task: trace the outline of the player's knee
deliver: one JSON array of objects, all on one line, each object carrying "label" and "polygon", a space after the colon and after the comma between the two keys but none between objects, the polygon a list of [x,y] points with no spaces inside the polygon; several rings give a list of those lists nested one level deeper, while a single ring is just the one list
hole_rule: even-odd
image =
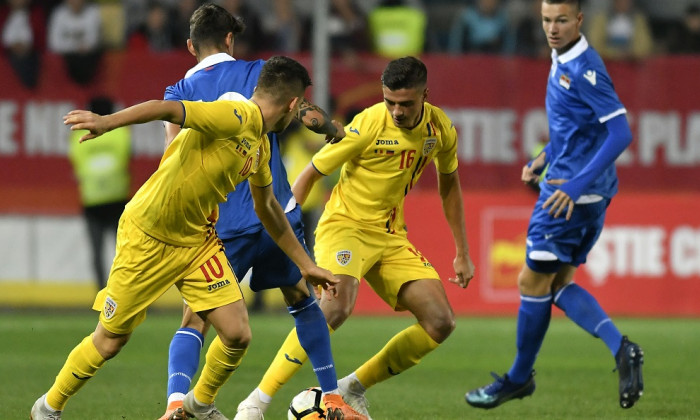
[{"label": "player's knee", "polygon": [[226,347],[235,348],[247,348],[249,345],[252,338],[252,333],[248,325],[240,328],[229,328],[223,329],[219,331],[219,337],[222,342]]},{"label": "player's knee", "polygon": [[439,343],[443,341],[448,338],[450,334],[454,331],[455,327],[455,319],[453,314],[449,313],[445,313],[435,317],[431,322],[432,328],[433,333],[431,335],[434,340]]},{"label": "player's knee", "polygon": [[123,336],[123,337],[104,339],[95,344],[96,347],[101,356],[106,360],[108,360],[116,356],[126,344],[128,341],[128,336]]},{"label": "player's knee", "polygon": [[322,304],[322,308],[327,321],[330,326],[334,330],[338,329],[352,313],[353,309],[353,305],[335,305],[331,307],[327,305],[325,308]]}]

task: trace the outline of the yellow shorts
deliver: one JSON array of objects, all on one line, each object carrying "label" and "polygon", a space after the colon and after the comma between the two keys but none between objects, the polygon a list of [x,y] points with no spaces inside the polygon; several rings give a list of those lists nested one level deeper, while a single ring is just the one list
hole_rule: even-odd
[{"label": "yellow shorts", "polygon": [[173,285],[177,286],[188,305],[196,312],[212,309],[243,299],[238,282],[224,253],[222,245],[216,234],[212,234],[200,247],[184,247],[167,244],[148,235],[140,229],[128,217],[121,217],[117,237],[116,254],[106,287],[99,292],[92,308],[101,312],[99,319],[108,331],[117,334],[129,334],[145,319],[147,308]]},{"label": "yellow shorts", "polygon": [[439,275],[430,263],[410,242],[404,234],[391,234],[375,228],[367,228],[348,223],[333,221],[319,225],[316,232],[314,252],[317,264],[337,275],[348,275],[358,279],[364,278],[378,295],[395,310],[403,310],[397,304],[398,293],[403,284],[420,279],[434,279],[439,281]]}]

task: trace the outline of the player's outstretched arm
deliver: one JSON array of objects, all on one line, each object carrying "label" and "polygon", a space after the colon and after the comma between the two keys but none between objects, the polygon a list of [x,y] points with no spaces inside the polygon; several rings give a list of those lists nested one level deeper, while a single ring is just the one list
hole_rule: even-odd
[{"label": "player's outstretched arm", "polygon": [[317,133],[326,135],[325,142],[333,144],[338,142],[345,137],[345,133],[343,125],[336,121],[331,119],[325,111],[316,105],[304,98],[301,104],[296,118],[303,123],[310,130]]},{"label": "player's outstretched arm", "polygon": [[161,120],[180,125],[184,122],[185,113],[183,105],[177,101],[150,100],[127,108],[112,114],[101,116],[85,110],[74,110],[69,112],[64,118],[64,124],[70,125],[71,130],[87,130],[90,132],[80,138],[80,142],[92,139],[116,128],[134,124],[139,124],[157,120]]},{"label": "player's outstretched arm", "polygon": [[314,165],[310,162],[299,175],[293,183],[292,190],[295,199],[299,205],[303,205],[315,183],[324,176],[314,167]]},{"label": "player's outstretched arm", "polygon": [[444,213],[454,239],[456,251],[456,256],[454,260],[453,265],[455,272],[455,277],[448,278],[449,281],[458,285],[463,288],[466,288],[473,277],[475,268],[473,263],[469,255],[469,248],[467,239],[464,215],[464,208],[458,171],[456,170],[450,174],[444,174],[440,173],[438,177],[438,185]]},{"label": "player's outstretched arm", "polygon": [[314,286],[320,286],[335,295],[335,285],[338,281],[330,271],[318,267],[307,254],[294,233],[281,207],[272,192],[272,186],[260,187],[250,184],[250,189],[256,213],[269,235],[299,268],[303,277]]}]

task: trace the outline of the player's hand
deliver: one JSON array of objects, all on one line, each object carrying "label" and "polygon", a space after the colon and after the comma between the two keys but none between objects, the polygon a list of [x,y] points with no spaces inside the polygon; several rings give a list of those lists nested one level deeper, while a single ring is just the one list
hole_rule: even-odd
[{"label": "player's hand", "polygon": [[104,117],[88,111],[82,110],[73,110],[64,116],[64,125],[70,125],[71,131],[80,130],[86,130],[90,131],[79,139],[80,143],[97,137],[103,134],[109,130]]},{"label": "player's hand", "polygon": [[316,289],[320,286],[326,291],[329,296],[336,297],[337,293],[335,286],[339,281],[330,271],[314,265],[310,270],[302,272],[302,276]]},{"label": "player's hand", "polygon": [[[565,209],[566,211],[565,219],[569,221],[573,212],[575,203],[568,194],[559,189],[558,189],[543,203],[542,208],[546,209],[550,206],[548,213],[557,219]],[[547,181],[548,184],[555,185],[561,185],[568,180],[563,179],[556,179]]]},{"label": "player's hand", "polygon": [[535,174],[535,169],[538,169],[530,166],[526,164],[523,167],[521,177],[521,181],[526,184],[531,185],[535,185],[539,183],[540,177],[539,175]]},{"label": "player's hand", "polygon": [[335,135],[334,136],[326,135],[325,141],[330,144],[334,144],[339,142],[344,138],[346,134],[344,130],[344,126],[336,120],[332,120],[331,123],[336,129],[337,131]]},{"label": "player's hand", "polygon": [[453,262],[453,266],[455,271],[455,277],[448,278],[448,281],[458,285],[462,288],[466,288],[474,276],[475,268],[473,262],[468,254],[461,254],[456,257]]}]

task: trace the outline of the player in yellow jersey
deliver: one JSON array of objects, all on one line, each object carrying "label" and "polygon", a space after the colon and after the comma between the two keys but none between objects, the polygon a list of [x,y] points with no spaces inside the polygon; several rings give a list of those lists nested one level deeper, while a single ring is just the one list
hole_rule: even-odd
[{"label": "player in yellow jersey", "polygon": [[[340,327],[353,310],[360,280],[364,278],[378,295],[396,311],[408,310],[416,317],[417,323],[394,336],[380,351],[351,374],[338,381],[342,398],[357,411],[368,416],[364,393],[366,389],[415,365],[449,336],[455,327],[454,315],[437,272],[422,254],[408,240],[403,215],[404,198],[416,183],[430,161],[434,161],[438,174],[439,193],[456,248],[456,255],[453,264],[456,275],[448,280],[465,288],[473,276],[474,266],[469,256],[462,196],[457,168],[457,137],[455,128],[443,111],[427,102],[427,69],[421,61],[412,57],[405,57],[390,62],[382,74],[384,102],[364,110],[345,128],[346,136],[342,142],[326,146],[313,157],[312,161],[297,179],[292,188],[298,202],[303,203],[314,183],[343,165],[340,176],[317,226],[315,252],[317,264],[332,271],[340,281],[336,286],[339,299],[329,300],[325,294],[320,304],[332,331]],[[261,392],[273,396],[307,359],[293,330],[282,346],[258,387]],[[243,403],[254,404],[250,397]]]},{"label": "player in yellow jersey", "polygon": [[66,403],[97,371],[107,360],[115,356],[127,342],[132,332],[145,318],[147,308],[171,286],[175,284],[192,310],[212,323],[218,333],[207,352],[205,365],[197,383],[184,399],[185,412],[199,419],[227,419],[213,406],[216,394],[240,363],[251,337],[246,307],[236,278],[228,263],[214,228],[218,216],[217,206],[236,185],[248,178],[256,212],[271,237],[299,268],[304,278],[333,294],[336,280],[330,272],[315,265],[297,239],[271,190],[272,179],[269,167],[269,143],[265,133],[282,131],[296,115],[310,81],[306,68],[288,57],[272,57],[262,68],[255,93],[250,100],[203,102],[149,101],[103,117],[86,111],[72,111],[63,119],[74,130],[90,130],[80,141],[89,140],[118,127],[156,120],[164,120],[184,127],[165,153],[157,170],[137,192],[122,214],[118,231],[116,255],[106,287],[97,296],[94,307],[101,312],[96,330],[73,349],[48,393],[39,398],[32,408],[30,418],[37,420],[59,420]]}]

